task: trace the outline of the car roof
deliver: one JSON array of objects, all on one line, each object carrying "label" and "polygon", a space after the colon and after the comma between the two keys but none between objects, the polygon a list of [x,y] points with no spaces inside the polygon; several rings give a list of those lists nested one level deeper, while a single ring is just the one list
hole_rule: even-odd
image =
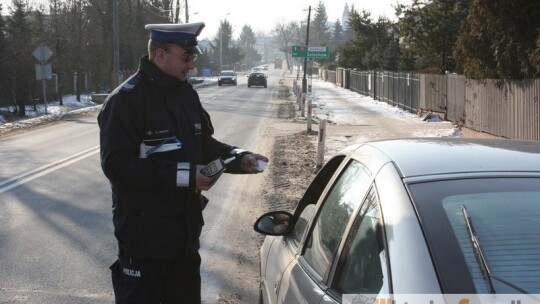
[{"label": "car roof", "polygon": [[440,138],[409,138],[407,139],[396,139],[368,142],[364,144],[348,147],[341,153],[349,153],[356,154],[360,157],[368,151],[373,151],[381,157],[393,162],[403,178],[428,175],[449,174],[496,172],[533,172],[540,173],[540,141],[526,141],[503,139]]}]

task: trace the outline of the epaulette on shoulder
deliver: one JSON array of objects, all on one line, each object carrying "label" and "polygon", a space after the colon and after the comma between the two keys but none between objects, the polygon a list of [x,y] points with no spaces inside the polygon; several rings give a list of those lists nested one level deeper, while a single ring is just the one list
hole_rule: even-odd
[{"label": "epaulette on shoulder", "polygon": [[128,79],[121,85],[121,89],[120,90],[124,92],[131,92],[141,80],[141,77],[139,73],[136,73]]}]

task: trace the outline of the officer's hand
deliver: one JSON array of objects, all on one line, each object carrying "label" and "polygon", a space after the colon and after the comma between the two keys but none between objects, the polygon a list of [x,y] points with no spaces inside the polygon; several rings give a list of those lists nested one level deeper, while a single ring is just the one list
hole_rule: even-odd
[{"label": "officer's hand", "polygon": [[264,168],[261,169],[259,165],[259,161],[261,161],[265,163],[268,163],[268,158],[262,155],[258,154],[246,154],[240,159],[240,163],[239,164],[241,169],[246,173],[260,173],[262,172]]},{"label": "officer's hand", "polygon": [[212,179],[204,175],[200,172],[200,171],[205,167],[201,165],[197,165],[196,168],[196,177],[195,175],[196,183],[196,188],[199,190],[209,190],[212,186]]}]

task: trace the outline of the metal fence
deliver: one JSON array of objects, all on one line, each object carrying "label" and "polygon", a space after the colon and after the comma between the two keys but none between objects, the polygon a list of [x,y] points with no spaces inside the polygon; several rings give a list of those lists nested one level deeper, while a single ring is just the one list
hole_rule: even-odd
[{"label": "metal fence", "polygon": [[371,96],[375,99],[383,101],[411,112],[416,112],[419,106],[418,104],[420,89],[420,83],[419,74],[399,72],[379,71],[358,71],[338,68],[335,72],[336,85],[354,91],[363,95]]},{"label": "metal fence", "polygon": [[460,75],[438,75],[383,71],[361,71],[339,68],[335,71],[321,70],[320,74],[325,81],[332,82],[342,87],[401,108],[410,112],[420,114],[425,111],[431,111],[441,113],[444,119],[461,124],[468,128],[498,136],[515,139],[540,140],[540,79],[503,81],[497,80],[472,80]]}]

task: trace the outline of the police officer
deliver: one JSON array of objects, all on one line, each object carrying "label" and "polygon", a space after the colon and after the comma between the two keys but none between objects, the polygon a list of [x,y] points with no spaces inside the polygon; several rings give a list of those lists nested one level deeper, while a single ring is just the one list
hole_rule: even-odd
[{"label": "police officer", "polygon": [[110,181],[112,192],[114,232],[118,242],[118,259],[111,267],[116,303],[201,303],[201,291],[199,239],[203,223],[202,211],[207,201],[200,191],[210,189],[214,181],[200,172],[204,165],[218,158],[232,160],[226,167],[226,173],[259,173],[258,162],[269,162],[265,156],[255,154],[221,142],[213,138],[213,127],[208,113],[203,109],[197,93],[187,81],[189,71],[194,68],[194,61],[201,52],[197,44],[197,38],[204,26],[204,22],[185,24],[148,24],[145,28],[150,31],[148,54],[141,58],[138,71],[110,94],[106,100],[98,117],[100,130],[101,164],[105,175]]}]

